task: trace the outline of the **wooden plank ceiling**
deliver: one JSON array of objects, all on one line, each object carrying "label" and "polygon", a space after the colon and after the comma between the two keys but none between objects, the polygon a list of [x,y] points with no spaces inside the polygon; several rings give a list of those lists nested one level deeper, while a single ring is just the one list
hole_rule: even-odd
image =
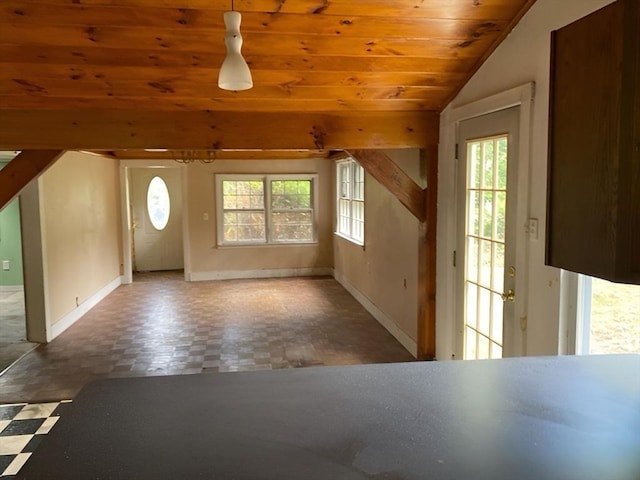
[{"label": "wooden plank ceiling", "polygon": [[524,0],[235,0],[234,9],[242,13],[243,54],[251,68],[255,88],[240,92],[223,91],[217,87],[218,72],[225,55],[223,13],[231,8],[231,0],[6,0],[0,6],[0,149],[46,148],[111,150],[122,159],[140,155],[142,148],[199,149],[273,149],[321,151],[338,148],[420,147],[437,142],[438,115],[534,2]]}]

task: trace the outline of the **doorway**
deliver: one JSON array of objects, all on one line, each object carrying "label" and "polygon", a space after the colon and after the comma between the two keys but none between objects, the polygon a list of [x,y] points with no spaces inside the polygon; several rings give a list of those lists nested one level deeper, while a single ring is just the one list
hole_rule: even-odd
[{"label": "doorway", "polygon": [[516,348],[513,344],[518,296],[515,288],[517,276],[525,274],[516,270],[516,240],[517,216],[518,146],[520,107],[513,107],[460,122],[458,132],[458,195],[456,262],[456,326],[456,356],[466,359],[483,359],[508,357]]},{"label": "doorway", "polygon": [[[38,345],[27,340],[23,266],[22,261],[22,240],[20,212],[20,198],[15,198],[0,211],[0,374],[23,355]],[[14,157],[15,152],[11,152],[12,155],[5,158],[0,155],[0,170]]]},{"label": "doorway", "polygon": [[182,173],[180,168],[131,168],[129,173],[130,189],[131,247],[132,268],[133,272],[142,272],[180,270],[184,269],[183,234]]}]

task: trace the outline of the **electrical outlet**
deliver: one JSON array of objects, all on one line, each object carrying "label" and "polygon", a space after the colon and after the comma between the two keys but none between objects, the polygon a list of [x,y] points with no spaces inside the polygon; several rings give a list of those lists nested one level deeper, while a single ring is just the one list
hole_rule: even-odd
[{"label": "electrical outlet", "polygon": [[3,260],[2,263],[2,270],[7,271],[9,271],[11,267],[10,262],[10,260]]}]

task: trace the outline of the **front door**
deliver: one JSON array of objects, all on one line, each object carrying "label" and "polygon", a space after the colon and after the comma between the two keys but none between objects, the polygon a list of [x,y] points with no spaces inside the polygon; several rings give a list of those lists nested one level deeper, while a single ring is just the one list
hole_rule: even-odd
[{"label": "front door", "polygon": [[182,207],[181,172],[180,168],[132,168],[130,177],[131,183],[131,205],[133,228],[132,263],[134,271],[176,270],[183,269]]},{"label": "front door", "polygon": [[515,107],[461,122],[458,131],[458,236],[456,254],[457,273],[456,300],[457,332],[456,357],[467,359],[500,358],[514,350],[512,333],[515,326],[515,304],[518,297],[515,288],[515,277],[525,273],[516,271],[515,252],[517,159],[518,141],[519,107]]}]

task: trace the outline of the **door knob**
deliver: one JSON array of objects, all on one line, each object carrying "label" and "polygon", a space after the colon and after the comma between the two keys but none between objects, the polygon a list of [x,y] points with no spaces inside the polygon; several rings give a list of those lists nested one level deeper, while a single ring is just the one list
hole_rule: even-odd
[{"label": "door knob", "polygon": [[508,301],[506,300],[513,301],[515,300],[515,292],[513,289],[509,289],[506,293],[501,294],[501,297],[503,301]]}]

